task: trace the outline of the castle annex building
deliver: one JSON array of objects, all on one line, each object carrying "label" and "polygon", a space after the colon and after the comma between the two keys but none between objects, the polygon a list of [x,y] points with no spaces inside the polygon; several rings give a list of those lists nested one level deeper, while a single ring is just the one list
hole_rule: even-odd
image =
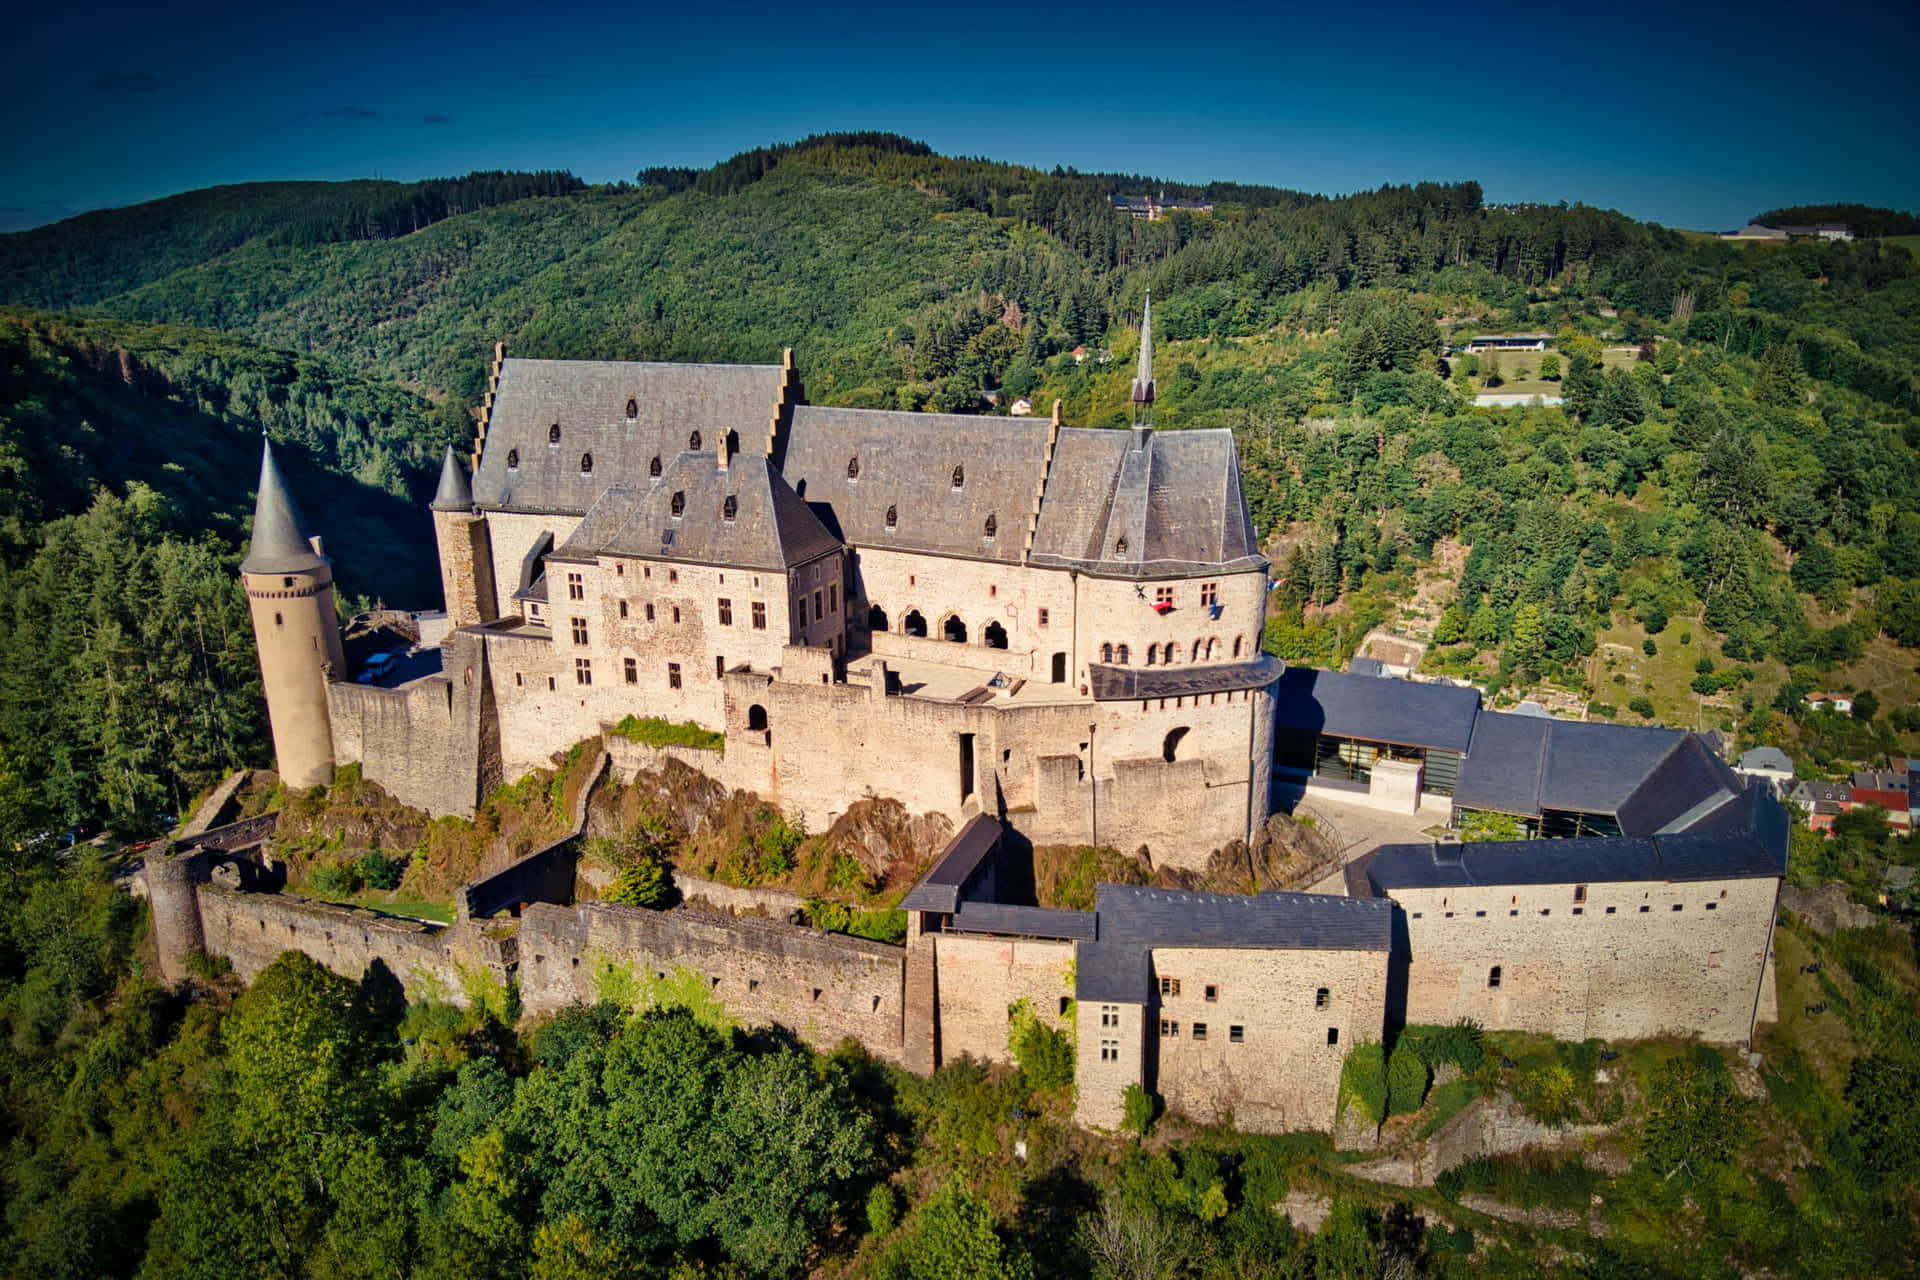
[{"label": "castle annex building", "polygon": [[[1174,1109],[1260,1131],[1334,1125],[1343,1055],[1404,1025],[1466,1018],[1569,1038],[1686,1035],[1743,1043],[1773,1011],[1772,930],[1788,846],[1784,814],[1765,786],[1748,787],[1697,734],[1496,714],[1468,689],[1285,668],[1259,648],[1268,582],[1228,431],[1156,432],[1148,310],[1127,430],[1078,430],[1060,421],[836,409],[807,405],[792,364],[745,366],[517,360],[497,352],[470,471],[449,449],[431,509],[448,612],[446,635],[390,676],[349,680],[335,618],[330,564],[265,451],[251,551],[243,563],[280,771],[294,786],[320,785],[349,762],[401,800],[437,815],[472,813],[481,797],[585,739],[604,742],[595,777],[644,764],[606,729],[631,716],[694,722],[726,736],[697,766],[821,829],[865,795],[949,817],[958,833],[906,898],[907,946],[893,948],[771,920],[575,900],[571,839],[460,890],[456,924],[443,928],[207,883],[208,851],[149,862],[156,935],[169,975],[197,948],[225,953],[248,978],[288,947],[355,974],[372,961],[458,991],[460,966],[479,964],[516,983],[534,1013],[592,998],[596,965],[692,971],[744,1022],[780,1024],[824,1047],[847,1035],[920,1072],[964,1054],[1002,1060],[1016,1002],[1074,1036],[1079,1116],[1111,1127],[1130,1084],[1158,1093]],[[1016,898],[1005,863],[1029,843],[1146,847],[1156,865],[1193,866],[1266,823],[1277,792],[1300,791],[1452,822],[1489,813],[1533,838],[1508,843],[1387,845],[1347,865],[1343,893],[1214,894],[1101,884],[1092,911],[1047,910]]]}]

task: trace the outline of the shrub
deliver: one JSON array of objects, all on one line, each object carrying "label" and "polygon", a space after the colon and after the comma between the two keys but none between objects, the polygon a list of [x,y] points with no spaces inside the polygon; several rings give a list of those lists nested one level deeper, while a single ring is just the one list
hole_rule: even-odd
[{"label": "shrub", "polygon": [[1695,672],[1702,675],[1711,674],[1715,669],[1715,664],[1711,657],[1703,655],[1697,661],[1695,665]]},{"label": "shrub", "polygon": [[1123,1128],[1141,1137],[1145,1136],[1151,1128],[1157,1115],[1158,1101],[1155,1096],[1137,1084],[1130,1084],[1123,1090]]},{"label": "shrub", "polygon": [[1065,1033],[1042,1023],[1029,1001],[1023,998],[1010,1009],[1010,1030],[1008,1046],[1013,1058],[1032,1086],[1037,1089],[1056,1089],[1071,1085],[1074,1077],[1075,1053],[1073,1044]]},{"label": "shrub", "polygon": [[1417,1054],[1429,1068],[1434,1069],[1450,1064],[1459,1067],[1463,1073],[1470,1074],[1478,1070],[1485,1060],[1485,1039],[1481,1027],[1471,1019],[1462,1018],[1451,1024],[1439,1025],[1409,1025],[1402,1031],[1396,1054],[1402,1046]]},{"label": "shrub", "polygon": [[639,744],[657,747],[675,745],[723,751],[725,734],[705,729],[692,721],[675,723],[658,718],[644,718],[628,715],[607,732]]},{"label": "shrub", "polygon": [[865,1209],[869,1233],[877,1236],[889,1233],[898,1220],[897,1200],[890,1184],[883,1182],[876,1184],[868,1193]]},{"label": "shrub", "polygon": [[654,859],[644,859],[622,870],[601,895],[604,901],[657,909],[669,898],[671,885],[666,867]]},{"label": "shrub", "polygon": [[1642,649],[1645,655],[1650,657],[1658,655],[1658,647],[1655,641],[1650,637],[1643,641]]},{"label": "shrub", "polygon": [[1343,1064],[1341,1076],[1340,1101],[1343,1106],[1349,1103],[1357,1104],[1365,1116],[1375,1124],[1382,1123],[1388,1113],[1388,1085],[1386,1063],[1382,1045],[1378,1042],[1364,1041],[1355,1046]]},{"label": "shrub", "polygon": [[1607,719],[1616,719],[1618,715],[1618,708],[1610,704],[1596,702],[1589,704],[1589,713],[1594,716]]},{"label": "shrub", "polygon": [[357,892],[361,887],[361,882],[354,865],[336,862],[315,864],[308,874],[307,881],[311,888],[322,894],[343,896]]},{"label": "shrub", "polygon": [[1645,719],[1652,719],[1655,713],[1655,709],[1650,699],[1644,696],[1636,696],[1628,703],[1629,709]]},{"label": "shrub", "polygon": [[829,870],[828,883],[830,887],[843,891],[864,890],[868,879],[866,869],[857,859],[845,853],[836,854]]},{"label": "shrub", "polygon": [[1389,1060],[1387,1068],[1388,1114],[1409,1114],[1418,1110],[1424,1101],[1430,1077],[1427,1065],[1411,1048],[1403,1044],[1396,1049]]},{"label": "shrub", "polygon": [[399,888],[406,865],[402,861],[389,858],[376,851],[368,851],[355,861],[354,869],[358,876],[367,886],[379,890],[388,891]]}]

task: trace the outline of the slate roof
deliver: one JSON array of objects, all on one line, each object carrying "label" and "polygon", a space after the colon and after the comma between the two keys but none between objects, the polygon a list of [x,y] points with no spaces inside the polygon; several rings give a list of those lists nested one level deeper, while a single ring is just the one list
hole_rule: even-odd
[{"label": "slate roof", "polygon": [[1349,663],[1348,674],[1376,678],[1388,678],[1389,674],[1384,664],[1380,659],[1369,657],[1355,657]]},{"label": "slate roof", "polygon": [[1644,881],[1687,881],[1740,878],[1775,878],[1785,874],[1789,834],[1785,812],[1765,787],[1757,784],[1698,821],[1692,830],[1650,835],[1456,844],[1404,844],[1383,846],[1349,864],[1346,874],[1349,893],[1381,897],[1396,889]]},{"label": "slate roof", "polygon": [[954,931],[1093,942],[1097,936],[1095,912],[1046,908],[1035,906],[969,901],[961,904],[952,918],[950,926]]},{"label": "slate roof", "polygon": [[1003,833],[1002,824],[983,812],[972,817],[947,844],[923,878],[904,896],[899,905],[901,910],[953,913],[958,910],[960,892],[986,859],[997,847]]},{"label": "slate roof", "polygon": [[330,562],[311,545],[306,525],[278,467],[270,441],[263,440],[262,463],[256,498],[256,507],[249,550],[240,567],[245,573],[284,574],[312,572]]},{"label": "slate roof", "polygon": [[[781,464],[782,473],[830,529],[850,544],[1018,563],[1044,468],[1049,420],[798,406],[794,411]],[[984,529],[989,515],[996,521],[995,535],[988,539]],[[890,505],[898,516],[891,530],[884,519]],[[954,468],[962,470],[962,485],[952,484]],[[858,462],[858,477],[849,475],[850,463]]]},{"label": "slate roof", "polygon": [[1236,447],[1228,430],[1147,431],[1062,428],[1059,433],[1033,548],[1033,562],[1085,568],[1102,574],[1151,576],[1203,570],[1249,568],[1264,565],[1242,490]]},{"label": "slate roof", "polygon": [[1791,759],[1780,749],[1770,746],[1758,746],[1741,755],[1736,762],[1736,769],[1755,771],[1766,770],[1792,773],[1793,767]]},{"label": "slate roof", "polygon": [[[664,461],[689,448],[692,432],[701,432],[701,448],[716,451],[728,431],[737,431],[743,452],[761,453],[788,374],[782,366],[510,359],[503,362],[480,467],[472,483],[476,503],[483,508],[582,514],[614,483],[646,483],[651,458]],[[580,464],[584,454],[593,455],[593,471],[583,474]],[[560,426],[560,442],[549,443],[550,427]],[[517,451],[518,467],[508,470],[508,452]],[[629,420],[625,412],[631,398],[637,414]]]},{"label": "slate roof", "polygon": [[1149,997],[1147,954],[1155,947],[1387,951],[1391,938],[1391,904],[1376,898],[1272,892],[1249,896],[1101,884],[1096,889],[1097,941],[1079,946],[1076,961],[1076,998],[1083,1000],[1143,1002]]},{"label": "slate roof", "polygon": [[1480,694],[1474,688],[1357,676],[1306,667],[1289,667],[1280,678],[1276,692],[1276,724],[1289,729],[1346,736],[1424,748],[1466,751],[1472,738]]},{"label": "slate roof", "polygon": [[1685,734],[1621,803],[1616,811],[1623,834],[1662,834],[1690,829],[1693,823],[1745,791],[1747,785],[1694,734]]},{"label": "slate roof", "polygon": [[[1716,789],[1730,796],[1741,789],[1735,777],[1696,737],[1681,731],[1530,717],[1481,710],[1475,722],[1468,754],[1461,764],[1453,799],[1458,806],[1534,816],[1547,809],[1618,815],[1630,834],[1648,834]],[[1676,810],[1670,802],[1673,797],[1686,797]]]},{"label": "slate roof", "polygon": [[[583,562],[601,554],[782,571],[838,550],[841,545],[762,457],[741,455],[722,471],[715,453],[680,453],[654,482],[610,487],[596,502],[567,541],[552,554],[554,559]],[[726,518],[726,502],[733,500],[733,519]],[[679,517],[672,514],[676,500],[682,504]]]},{"label": "slate roof", "polygon": [[1147,667],[1089,664],[1089,686],[1095,701],[1103,701],[1188,696],[1265,687],[1281,678],[1286,666],[1279,659],[1264,654],[1254,660],[1223,664],[1145,668]]},{"label": "slate roof", "polygon": [[450,444],[446,449],[439,483],[430,508],[437,511],[466,511],[471,509],[473,502],[471,485],[465,472],[457,460],[453,449]]}]

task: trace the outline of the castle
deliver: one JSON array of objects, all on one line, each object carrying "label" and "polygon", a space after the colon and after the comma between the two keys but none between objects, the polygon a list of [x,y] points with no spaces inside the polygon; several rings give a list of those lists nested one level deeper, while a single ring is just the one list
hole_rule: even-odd
[{"label": "castle", "polygon": [[[808,406],[791,363],[746,367],[495,359],[469,472],[449,448],[432,508],[448,621],[439,645],[389,680],[349,681],[334,614],[330,565],[265,450],[251,550],[244,562],[279,770],[291,786],[323,785],[350,762],[401,800],[437,815],[469,815],[488,790],[538,767],[632,715],[690,721],[724,735],[724,750],[680,753],[728,787],[753,791],[819,830],[866,795],[948,818],[958,833],[907,898],[904,950],[782,924],[573,901],[571,849],[564,842],[461,892],[461,921],[445,931],[206,885],[204,869],[155,858],[148,875],[164,967],[201,947],[227,954],[247,977],[289,945],[348,970],[375,961],[455,990],[464,964],[517,980],[533,1012],[595,996],[594,973],[613,964],[700,972],[736,1017],[784,1024],[823,1045],[845,1035],[922,1072],[962,1054],[1005,1059],[1008,1009],[1020,1002],[1075,1037],[1080,1118],[1115,1126],[1127,1085],[1156,1091],[1177,1109],[1259,1130],[1333,1126],[1343,1055],[1403,1024],[1461,1018],[1574,1038],[1688,1034],[1741,1043],[1772,1013],[1772,930],[1787,844],[1784,815],[1767,790],[1746,788],[1695,734],[1535,721],[1482,709],[1475,691],[1288,669],[1259,649],[1268,579],[1226,430],[1156,431],[1149,303],[1126,430],[1080,430],[1051,419],[983,418]],[[1052,910],[1005,899],[999,869],[1017,842],[1144,848],[1156,865],[1193,866],[1264,826],[1281,786],[1334,788],[1348,802],[1506,814],[1540,838],[1508,843],[1386,845],[1347,867],[1345,894],[1224,895],[1100,885],[1093,911]],[[518,917],[511,938],[471,927],[499,909]]]}]

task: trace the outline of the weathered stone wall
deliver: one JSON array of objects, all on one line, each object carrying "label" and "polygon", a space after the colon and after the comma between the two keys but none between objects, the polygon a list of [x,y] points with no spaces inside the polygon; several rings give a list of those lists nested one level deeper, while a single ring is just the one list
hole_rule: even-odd
[{"label": "weathered stone wall", "polygon": [[162,977],[170,983],[186,978],[192,957],[207,949],[197,897],[197,881],[203,878],[202,860],[191,853],[169,854],[156,847],[145,859],[144,878],[152,916],[152,929]]},{"label": "weathered stone wall", "polygon": [[249,983],[285,951],[300,951],[335,973],[358,980],[376,963],[384,966],[416,998],[424,994],[464,1004],[463,972],[489,971],[496,980],[505,980],[504,958],[497,945],[487,948],[478,933],[380,915],[366,910],[280,895],[235,892],[211,884],[199,888],[199,907],[208,951],[227,957],[237,975]]},{"label": "weathered stone wall", "polygon": [[1084,1003],[1077,1012],[1075,1118],[1082,1124],[1113,1130],[1122,1125],[1124,1092],[1130,1084],[1150,1088],[1147,1064],[1147,1048],[1152,1036],[1147,1006],[1139,1003]]},{"label": "weathered stone wall", "polygon": [[606,732],[603,736],[614,776],[623,783],[630,783],[642,770],[658,770],[669,760],[677,760],[712,778],[721,779],[724,766],[724,754],[722,750],[679,745],[656,746],[635,742],[618,734]]},{"label": "weathered stone wall", "polygon": [[1641,882],[1398,890],[1392,895],[1406,916],[1410,950],[1406,1017],[1410,1023],[1443,1023],[1468,1016],[1491,1028],[1543,1032],[1567,1040],[1697,1034],[1711,1042],[1747,1042],[1767,961],[1778,880],[1744,879],[1677,883]]},{"label": "weathered stone wall", "polygon": [[881,1057],[900,1059],[904,949],[753,917],[733,917],[687,909],[663,912],[609,903],[582,903],[569,908],[536,903],[522,914],[519,938],[520,978],[524,1008],[539,1013],[597,999],[596,982],[606,965],[627,966],[635,978],[687,969],[706,978],[711,994],[745,1025],[785,1027],[823,1050],[850,1036]]},{"label": "weathered stone wall", "polygon": [[360,762],[366,779],[377,782],[398,800],[436,815],[471,816],[484,785],[498,781],[498,762],[489,765],[487,745],[494,732],[485,645],[470,631],[451,634],[442,647],[443,672],[395,689],[339,681],[327,686],[336,757],[341,763]]},{"label": "weathered stone wall", "polygon": [[789,920],[804,907],[805,899],[800,895],[786,890],[735,886],[688,875],[676,870],[672,877],[673,885],[685,902],[721,913],[748,915],[763,915],[776,920]]},{"label": "weathered stone wall", "polygon": [[[521,607],[512,598],[520,588],[523,561],[542,533],[551,533],[555,548],[565,543],[580,523],[580,517],[554,514],[533,514],[494,511],[486,513],[488,539],[493,559],[493,578],[502,615],[517,615]],[[550,592],[550,601],[556,605],[563,603],[564,593],[555,598]]]},{"label": "weathered stone wall", "polygon": [[576,683],[570,668],[564,675],[557,672],[554,640],[545,628],[521,627],[503,631],[489,630],[483,634],[498,710],[503,776],[509,782],[550,763],[554,754],[598,733],[605,718]]},{"label": "weathered stone wall", "polygon": [[[862,597],[858,616],[850,620],[866,631],[876,604],[887,617],[887,629],[871,633],[871,648],[876,653],[918,658],[1045,681],[1050,679],[1052,653],[1068,653],[1071,670],[1081,665],[1073,656],[1075,583],[1067,571],[935,556],[865,547],[854,554],[853,575]],[[1001,539],[1023,537],[1024,513],[998,513]],[[944,640],[945,621],[956,617],[967,627],[964,644]],[[927,639],[908,636],[904,630],[909,612],[917,612],[926,623]],[[987,646],[988,624],[997,622],[1007,638],[1005,650]]]},{"label": "weathered stone wall", "polygon": [[[1147,649],[1155,649],[1155,666],[1167,665],[1165,655],[1171,647],[1175,667],[1246,660],[1257,655],[1264,618],[1266,579],[1264,569],[1234,573],[1208,573],[1184,579],[1137,583],[1131,580],[1084,577],[1079,582],[1078,604],[1080,656],[1075,670],[1083,670],[1087,662],[1100,660],[1103,645],[1110,644],[1127,646],[1129,666],[1147,666]],[[1152,607],[1161,587],[1171,589],[1173,608],[1163,616]],[[1221,616],[1202,604],[1202,592],[1212,586]]]},{"label": "weathered stone wall", "polygon": [[[1389,955],[1383,951],[1156,948],[1151,952],[1155,991],[1164,977],[1179,980],[1179,995],[1156,996],[1146,1010],[1150,1075],[1168,1108],[1204,1121],[1227,1121],[1250,1133],[1333,1128],[1343,1056],[1357,1040],[1382,1037]],[[1243,1030],[1239,1044],[1231,1038],[1235,1025]],[[1195,1026],[1205,1026],[1205,1039],[1196,1038]]]},{"label": "weathered stone wall", "polygon": [[487,519],[469,512],[435,511],[433,515],[448,627],[455,628],[491,621],[499,616],[498,598],[495,587],[494,566]]},{"label": "weathered stone wall", "polygon": [[1062,1005],[1071,998],[1074,944],[1068,941],[1011,939],[949,933],[925,935],[935,953],[940,1062],[949,1062],[964,1054],[994,1062],[1011,1062],[1008,1044],[1010,1007],[1025,998],[1045,1024],[1073,1032]]},{"label": "weathered stone wall", "polygon": [[291,574],[242,573],[242,582],[248,597],[278,769],[285,784],[299,789],[331,784],[335,762],[334,745],[329,726],[329,673],[343,677],[346,666],[338,629],[330,564],[322,563],[311,571]]}]

